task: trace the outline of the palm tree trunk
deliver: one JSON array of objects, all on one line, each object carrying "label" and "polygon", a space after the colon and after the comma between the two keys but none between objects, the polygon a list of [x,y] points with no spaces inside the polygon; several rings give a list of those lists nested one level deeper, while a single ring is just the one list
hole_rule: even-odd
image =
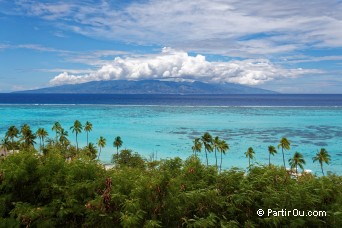
[{"label": "palm tree trunk", "polygon": [[298,171],[297,167],[298,165],[296,163],[296,173],[298,176]]},{"label": "palm tree trunk", "polygon": [[271,164],[270,163],[270,152],[269,155],[269,168]]},{"label": "palm tree trunk", "polygon": [[118,145],[117,148],[117,155],[119,155],[118,150]]},{"label": "palm tree trunk", "polygon": [[87,145],[89,145],[88,142],[88,130],[87,133]]},{"label": "palm tree trunk", "polygon": [[250,156],[249,158],[249,170],[250,168]]},{"label": "palm tree trunk", "polygon": [[41,152],[42,142],[41,137],[39,137],[40,143],[39,151]]},{"label": "palm tree trunk", "polygon": [[42,142],[43,140],[42,146],[43,144],[43,151],[45,147],[44,142],[44,137],[42,137]]},{"label": "palm tree trunk", "polygon": [[206,161],[208,167],[208,158],[206,148],[205,150],[206,156]]},{"label": "palm tree trunk", "polygon": [[78,152],[78,145],[77,132],[76,134],[76,146]]},{"label": "palm tree trunk", "polygon": [[220,172],[221,174],[222,161],[222,153],[221,151],[221,155],[220,168]]},{"label": "palm tree trunk", "polygon": [[216,166],[216,170],[218,168],[217,163],[217,156],[216,151],[217,149],[215,147],[215,152]]},{"label": "palm tree trunk", "polygon": [[283,158],[284,168],[286,171],[285,159],[283,150],[283,146],[282,148],[282,152]]},{"label": "palm tree trunk", "polygon": [[100,152],[98,156],[98,161],[101,153],[101,146],[100,148]]},{"label": "palm tree trunk", "polygon": [[323,167],[322,163],[320,164],[321,166],[321,168],[323,176],[324,176]]}]

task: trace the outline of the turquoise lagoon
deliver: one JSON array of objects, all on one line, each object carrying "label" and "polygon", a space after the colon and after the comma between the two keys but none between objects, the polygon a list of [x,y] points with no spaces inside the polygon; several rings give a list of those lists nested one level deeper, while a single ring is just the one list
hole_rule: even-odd
[{"label": "turquoise lagoon", "polygon": [[[306,161],[305,169],[311,169],[315,174],[320,175],[320,168],[319,163],[313,163],[312,158],[322,147],[326,148],[332,157],[331,165],[325,166],[326,171],[342,174],[342,107],[243,107],[223,106],[217,107],[209,106],[127,105],[0,105],[0,138],[3,137],[8,127],[12,125],[19,127],[27,122],[34,131],[39,127],[43,127],[49,131],[49,136],[53,138],[55,134],[51,129],[54,122],[58,120],[69,133],[69,139],[75,143],[75,137],[69,128],[77,118],[83,123],[90,121],[93,125],[93,130],[89,135],[89,141],[95,143],[100,136],[107,138],[107,144],[102,153],[100,159],[104,162],[109,162],[116,150],[113,146],[114,137],[119,136],[123,139],[122,149],[127,148],[139,153],[148,159],[153,152],[157,159],[180,157],[184,159],[192,154],[191,148],[193,139],[200,136],[206,131],[227,141],[230,148],[223,161],[223,168],[238,167],[245,169],[248,165],[248,161],[243,154],[251,145],[255,151],[254,163],[263,164],[268,164],[268,145],[276,146],[282,137],[287,137],[291,143],[291,150],[285,153],[286,163],[296,150],[302,153]],[[271,157],[271,162],[281,165],[282,161],[281,148],[276,156]],[[80,146],[86,146],[86,135],[84,132],[79,136]],[[209,155],[210,164],[215,164],[215,158],[213,153]],[[200,155],[201,159],[205,162],[204,150]]]}]

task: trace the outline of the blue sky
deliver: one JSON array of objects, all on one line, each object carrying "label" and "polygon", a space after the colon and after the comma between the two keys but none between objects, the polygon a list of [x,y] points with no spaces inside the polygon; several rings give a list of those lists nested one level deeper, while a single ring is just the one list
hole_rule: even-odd
[{"label": "blue sky", "polygon": [[301,1],[287,0],[264,1],[248,0],[243,1],[229,0],[207,0],[185,1],[178,0],[104,1],[42,1],[20,0],[10,1],[0,0],[0,92],[5,92],[43,87],[55,85],[80,83],[95,80],[114,80],[121,79],[138,80],[142,79],[181,80],[197,80],[216,83],[231,82],[287,93],[342,93],[342,0],[322,0]]}]

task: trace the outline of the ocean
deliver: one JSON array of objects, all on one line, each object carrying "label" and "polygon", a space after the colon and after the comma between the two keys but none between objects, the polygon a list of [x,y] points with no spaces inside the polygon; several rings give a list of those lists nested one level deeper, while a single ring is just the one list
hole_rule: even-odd
[{"label": "ocean", "polygon": [[[75,137],[69,128],[76,119],[84,123],[89,120],[93,125],[93,129],[89,134],[89,141],[95,143],[100,136],[107,138],[107,145],[102,151],[100,159],[104,162],[109,162],[112,155],[117,150],[113,146],[114,137],[119,136],[123,139],[122,149],[131,149],[147,158],[153,155],[158,159],[178,157],[184,159],[192,154],[191,148],[193,139],[202,135],[207,132],[226,140],[230,148],[223,160],[223,168],[237,167],[245,169],[248,165],[248,160],[243,153],[251,146],[255,152],[254,164],[268,164],[268,145],[278,146],[281,137],[287,137],[291,143],[291,150],[285,153],[286,163],[296,151],[303,153],[306,162],[305,169],[309,169],[320,176],[320,168],[319,163],[313,163],[312,158],[321,148],[325,148],[331,156],[331,163],[324,167],[325,171],[330,171],[342,175],[342,95],[287,95],[283,94],[267,95],[114,95],[74,94],[0,94],[0,138],[3,138],[8,127],[12,125],[19,127],[25,123],[29,124],[34,131],[40,127],[44,127],[49,133],[50,137],[55,137],[51,129],[54,122],[58,120],[69,133],[69,139],[75,143]],[[281,166],[282,162],[281,148],[277,153],[270,161]],[[82,133],[79,137],[80,146],[86,146],[86,134]],[[209,157],[209,162],[215,165],[215,158],[213,152]],[[200,155],[201,159],[205,162],[204,150]]]}]

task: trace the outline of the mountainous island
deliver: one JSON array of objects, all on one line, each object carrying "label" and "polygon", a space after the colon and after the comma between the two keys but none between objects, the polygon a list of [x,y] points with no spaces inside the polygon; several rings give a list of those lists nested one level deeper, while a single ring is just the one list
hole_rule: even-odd
[{"label": "mountainous island", "polygon": [[231,83],[213,84],[215,83],[206,83],[198,81],[190,82],[158,81],[160,80],[142,80],[138,81],[120,80],[113,80],[109,81],[94,81],[78,84],[72,84],[49,87],[39,89],[15,92],[18,93],[50,93],[73,94],[275,94],[276,92],[268,90]]}]

